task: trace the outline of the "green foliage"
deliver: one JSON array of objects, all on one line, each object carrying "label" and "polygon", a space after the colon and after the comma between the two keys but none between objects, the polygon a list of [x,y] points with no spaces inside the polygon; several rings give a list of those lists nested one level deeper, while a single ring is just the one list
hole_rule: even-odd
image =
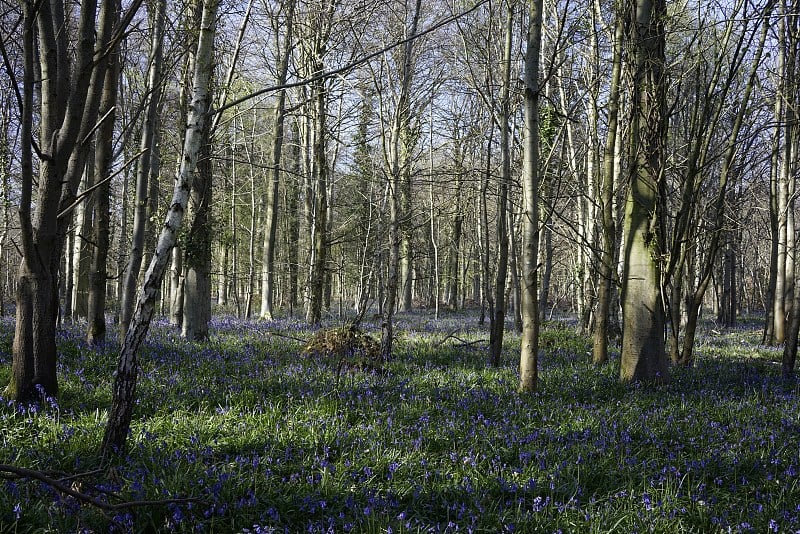
[{"label": "green foliage", "polygon": [[[131,499],[196,498],[191,504],[149,507],[106,514],[57,495],[40,484],[21,480],[0,480],[0,531],[35,532],[119,531],[300,532],[423,532],[427,531],[606,532],[792,532],[800,528],[797,437],[800,408],[796,388],[780,382],[773,360],[778,351],[756,346],[759,334],[752,329],[706,335],[701,341],[696,369],[676,369],[669,389],[630,388],[619,384],[614,363],[598,369],[587,362],[588,340],[567,327],[548,323],[542,333],[542,389],[534,395],[516,395],[518,338],[509,333],[502,368],[487,367],[485,334],[472,317],[456,314],[436,324],[401,314],[397,320],[402,333],[387,374],[356,367],[338,379],[328,357],[301,357],[302,343],[270,333],[276,324],[216,320],[209,343],[185,342],[164,325],[155,325],[144,352],[129,456],[112,468],[81,477],[83,491],[117,502],[91,486]],[[0,402],[0,462],[53,472],[86,473],[98,467],[96,454],[102,434],[116,352],[113,345],[94,350],[82,343],[78,330],[60,336],[62,398],[31,408]],[[364,342],[364,335],[337,328],[311,338],[319,354]],[[309,336],[302,325],[286,321],[280,327],[297,338]],[[7,377],[11,358],[0,350],[0,376]],[[12,323],[1,322],[0,340],[8,339]]]}]

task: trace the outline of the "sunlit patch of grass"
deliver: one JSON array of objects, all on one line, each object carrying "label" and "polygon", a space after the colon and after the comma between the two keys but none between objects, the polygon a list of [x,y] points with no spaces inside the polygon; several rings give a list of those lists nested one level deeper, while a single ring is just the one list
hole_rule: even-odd
[{"label": "sunlit patch of grass", "polygon": [[[105,514],[61,497],[37,483],[0,480],[0,530],[41,531],[114,530],[296,532],[557,532],[621,532],[794,531],[799,529],[800,414],[796,387],[782,383],[755,329],[705,330],[697,346],[698,363],[694,369],[674,369],[670,386],[652,389],[619,384],[615,360],[600,369],[589,364],[590,340],[556,323],[542,330],[541,390],[533,395],[516,395],[519,336],[507,331],[501,367],[488,366],[487,327],[463,312],[444,314],[440,323],[421,312],[399,316],[403,328],[393,358],[381,371],[359,370],[339,375],[331,361],[301,356],[303,343],[284,335],[307,339],[311,331],[293,319],[264,323],[215,318],[210,342],[187,343],[165,324],[156,324],[141,354],[142,372],[129,454],[113,468],[88,477],[102,488],[128,499],[196,498],[196,502]],[[84,473],[95,468],[118,346],[114,343],[94,350],[83,344],[80,331],[66,330],[59,338],[61,397],[42,406],[21,407],[3,400],[0,406],[0,461],[37,469]],[[10,323],[0,323],[0,340],[7,338]],[[2,360],[0,374],[7,377],[10,360]]]}]

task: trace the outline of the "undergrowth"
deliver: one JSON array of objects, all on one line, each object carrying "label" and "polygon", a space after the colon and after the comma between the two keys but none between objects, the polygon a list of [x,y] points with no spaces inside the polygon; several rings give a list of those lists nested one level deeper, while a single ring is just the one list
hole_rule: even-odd
[{"label": "undergrowth", "polygon": [[[0,405],[0,462],[47,472],[54,477],[85,473],[80,490],[108,501],[192,498],[191,502],[103,513],[30,480],[0,480],[0,530],[7,532],[151,531],[204,532],[783,532],[800,531],[800,415],[796,388],[779,381],[774,349],[759,347],[756,330],[708,331],[698,344],[698,363],[694,369],[673,369],[673,383],[662,388],[624,387],[617,382],[618,354],[603,368],[589,365],[590,342],[567,327],[551,324],[542,332],[539,392],[532,395],[517,395],[519,338],[508,332],[502,367],[489,367],[485,330],[471,317],[455,313],[437,322],[421,313],[399,316],[394,359],[379,368],[356,367],[342,374],[335,359],[302,357],[303,340],[312,336],[301,324],[287,320],[265,323],[216,318],[208,343],[184,342],[166,324],[155,324],[141,355],[142,369],[129,453],[110,469],[98,470],[97,453],[110,400],[110,387],[118,348],[112,343],[94,350],[81,341],[81,328],[67,329],[59,335],[61,395],[38,406],[19,406],[3,399]],[[0,322],[0,383],[9,380],[12,323]]]}]

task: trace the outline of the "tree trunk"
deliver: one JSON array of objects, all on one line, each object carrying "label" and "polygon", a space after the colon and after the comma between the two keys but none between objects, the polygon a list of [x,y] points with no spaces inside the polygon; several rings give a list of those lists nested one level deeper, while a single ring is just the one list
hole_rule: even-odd
[{"label": "tree trunk", "polygon": [[[76,226],[73,251],[72,286],[72,311],[71,315],[73,319],[85,319],[88,315],[88,285],[90,273],[92,249],[90,245],[93,225],[92,214],[94,207],[94,195],[89,195],[76,209]],[[83,189],[88,190],[95,185],[94,149],[87,157],[83,180]]]},{"label": "tree trunk", "polygon": [[[77,190],[88,152],[88,144],[81,141],[91,135],[96,123],[108,55],[115,23],[119,15],[117,3],[110,0],[101,5],[98,16],[97,4],[92,0],[82,0],[73,24],[67,24],[65,6],[59,1],[40,3],[22,2],[23,77],[20,125],[20,194],[19,211],[22,260],[18,272],[17,309],[11,380],[4,395],[18,401],[34,400],[41,394],[55,396],[58,391],[56,361],[55,329],[58,316],[58,275]],[[33,157],[33,118],[38,115],[39,144],[37,151],[50,155],[39,162],[35,213],[32,218],[34,172]],[[34,80],[38,73],[41,81],[38,96],[40,111],[34,110]],[[35,67],[35,36],[38,36],[39,70]],[[77,43],[71,54],[68,46],[71,42]],[[139,7],[135,0],[128,13]]]},{"label": "tree trunk", "polygon": [[170,251],[175,243],[187,204],[193,176],[204,137],[206,116],[210,101],[208,88],[213,69],[213,50],[217,5],[217,0],[204,1],[194,69],[192,96],[180,167],[175,182],[173,197],[158,242],[157,248],[143,282],[133,317],[121,350],[116,374],[112,390],[113,398],[101,448],[101,455],[106,458],[124,453],[135,401],[135,391],[138,375],[138,365],[137,352],[147,333],[154,309],[155,298],[167,266]]},{"label": "tree trunk", "polygon": [[[271,178],[267,195],[263,249],[262,272],[262,288],[260,318],[269,320],[273,319],[275,271],[274,266],[278,223],[279,189],[284,132],[286,90],[280,90],[277,95],[275,114],[274,138],[272,149]],[[293,24],[295,4],[295,0],[289,0],[285,26],[284,45],[278,61],[278,75],[276,83],[279,87],[286,84],[289,62],[293,45]]]},{"label": "tree trunk", "polygon": [[503,64],[503,76],[500,100],[501,108],[499,122],[501,137],[500,147],[502,160],[500,180],[498,186],[497,230],[498,246],[497,264],[494,291],[494,313],[490,313],[490,334],[489,349],[491,362],[495,366],[499,366],[501,362],[503,335],[505,327],[506,293],[506,282],[508,267],[509,243],[509,232],[507,216],[508,208],[508,193],[511,180],[510,127],[510,103],[511,63],[513,28],[513,9],[509,4],[507,12]]},{"label": "tree trunk", "polygon": [[[389,141],[389,198],[390,216],[388,236],[389,242],[389,260],[385,290],[386,298],[383,311],[381,339],[381,357],[386,361],[391,358],[393,341],[393,319],[400,275],[400,250],[403,237],[402,218],[409,214],[401,212],[401,201],[403,182],[410,180],[411,135],[410,128],[410,95],[414,64],[413,50],[414,40],[408,40],[403,46],[399,73],[400,89]],[[416,0],[410,25],[407,30],[406,35],[416,35],[421,9],[421,0]]]},{"label": "tree trunk", "polygon": [[531,392],[536,390],[538,383],[538,351],[539,323],[537,287],[538,265],[537,253],[539,236],[538,192],[539,184],[539,108],[540,87],[538,81],[542,32],[542,0],[533,0],[529,3],[527,43],[524,61],[524,106],[525,118],[523,132],[523,226],[522,305],[523,330],[521,340],[519,392]]},{"label": "tree trunk", "polygon": [[[299,270],[300,222],[301,218],[299,197],[300,189],[295,178],[287,186],[287,205],[286,212],[289,216],[287,261],[288,265],[288,299],[289,315],[293,316],[298,305],[299,289],[298,291]],[[299,176],[302,165],[302,156],[300,148],[300,140],[299,129],[295,127],[293,131],[294,140],[291,160],[293,172],[295,177]]]},{"label": "tree trunk", "polygon": [[614,193],[614,157],[616,149],[616,139],[619,110],[620,80],[621,75],[623,28],[621,18],[615,13],[615,24],[611,82],[608,103],[608,128],[603,156],[603,168],[600,189],[600,210],[602,233],[602,249],[598,272],[598,302],[593,335],[593,363],[604,364],[608,358],[608,325],[610,312],[612,285],[614,277],[616,233],[613,207]]},{"label": "tree trunk", "polygon": [[183,264],[182,260],[183,256],[181,246],[176,243],[171,252],[170,285],[170,325],[181,328],[183,319],[184,289]]},{"label": "tree trunk", "polygon": [[[306,322],[311,325],[319,325],[322,317],[323,295],[328,252],[327,239],[328,183],[328,165],[326,153],[326,102],[324,80],[312,85],[314,114],[313,171],[314,189],[313,220],[311,236],[312,242],[312,256],[308,290],[308,306],[306,316]],[[324,67],[319,63],[315,68],[315,72],[324,72]]]},{"label": "tree trunk", "polygon": [[113,156],[113,140],[116,114],[115,113],[120,66],[118,52],[113,52],[109,59],[103,87],[103,94],[100,104],[99,115],[106,118],[97,131],[94,163],[95,169],[95,176],[101,180],[95,194],[94,208],[95,212],[92,239],[94,246],[92,250],[87,311],[87,342],[91,345],[98,345],[104,343],[106,336],[106,321],[105,317],[106,307],[107,261],[110,242],[110,185]]},{"label": "tree trunk", "polygon": [[212,166],[209,124],[205,126],[193,187],[189,195],[188,212],[193,218],[185,238],[183,263],[186,274],[184,281],[184,298],[181,334],[186,339],[199,341],[208,338],[208,326],[211,316],[211,256],[212,227],[211,208],[213,195],[212,184]]},{"label": "tree trunk", "polygon": [[664,21],[666,10],[664,0],[631,0],[627,3],[631,19],[629,39],[633,51],[631,68],[633,93],[632,157],[625,223],[625,242],[622,298],[624,319],[620,379],[624,382],[638,381],[664,383],[669,380],[664,341],[665,316],[661,290],[661,272],[660,257],[664,250],[663,199],[663,142],[666,131],[664,57],[665,38]]},{"label": "tree trunk", "polygon": [[156,11],[153,15],[154,30],[151,37],[147,91],[148,96],[145,119],[141,132],[140,147],[142,154],[138,162],[135,191],[133,229],[130,256],[125,270],[120,305],[120,339],[124,341],[135,304],[137,282],[141,268],[144,252],[147,215],[148,179],[151,173],[152,156],[154,148],[155,132],[159,125],[158,114],[158,106],[161,84],[161,74],[163,63],[163,49],[165,17],[165,0],[158,0],[155,6]]}]

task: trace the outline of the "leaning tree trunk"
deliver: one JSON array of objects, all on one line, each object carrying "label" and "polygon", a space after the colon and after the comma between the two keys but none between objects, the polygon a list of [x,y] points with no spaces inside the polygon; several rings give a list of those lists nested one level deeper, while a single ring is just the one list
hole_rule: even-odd
[{"label": "leaning tree trunk", "polygon": [[[686,299],[687,313],[686,328],[680,358],[675,362],[687,367],[694,363],[693,350],[700,310],[706,291],[711,280],[721,234],[725,231],[723,224],[725,220],[726,196],[730,187],[729,180],[734,172],[734,159],[738,152],[738,138],[747,113],[750,96],[757,81],[757,75],[769,28],[769,9],[764,13],[764,20],[757,50],[752,62],[747,84],[739,100],[740,105],[735,116],[731,130],[727,138],[720,173],[718,194],[713,205],[713,212],[710,244],[705,255],[705,263],[703,264],[700,282],[694,292]],[[731,290],[731,303],[735,303],[735,285]],[[735,264],[730,266],[735,284]],[[730,309],[731,317],[735,317],[735,309]]]},{"label": "leaning tree trunk", "polygon": [[538,117],[540,88],[538,80],[542,31],[542,0],[531,0],[529,7],[529,16],[527,42],[524,63],[524,104],[525,118],[523,132],[524,145],[523,166],[523,254],[522,277],[522,311],[523,329],[521,340],[519,392],[531,392],[536,390],[538,383],[538,349],[539,327],[537,280],[538,274],[539,206],[538,190],[539,186],[539,121]]},{"label": "leaning tree trunk", "polygon": [[630,71],[633,75],[632,164],[630,171],[630,187],[626,206],[624,264],[622,295],[623,307],[623,334],[620,378],[623,382],[640,381],[664,383],[669,380],[667,361],[664,343],[665,314],[662,300],[660,256],[663,250],[664,231],[663,218],[663,143],[666,125],[665,98],[666,80],[664,71],[665,63],[664,21],[666,9],[664,0],[631,0],[628,5],[631,22],[629,37],[633,52]]},{"label": "leaning tree trunk", "polygon": [[105,458],[120,454],[124,451],[132,417],[138,373],[137,352],[147,333],[154,310],[155,299],[167,266],[171,250],[175,243],[187,205],[194,172],[200,151],[209,107],[209,83],[213,69],[213,47],[218,0],[206,0],[204,4],[194,68],[192,98],[188,117],[180,168],[176,177],[173,197],[152,259],[141,288],[134,313],[122,347],[114,383],[112,403],[101,447],[101,454]]}]

